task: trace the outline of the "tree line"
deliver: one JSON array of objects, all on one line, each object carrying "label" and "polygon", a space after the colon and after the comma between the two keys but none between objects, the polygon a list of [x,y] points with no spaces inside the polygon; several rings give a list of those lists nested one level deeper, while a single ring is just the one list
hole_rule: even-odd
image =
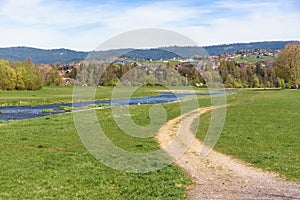
[{"label": "tree line", "polygon": [[47,67],[39,65],[33,65],[30,58],[23,61],[10,62],[5,60],[0,60],[0,90],[36,90],[41,89],[43,85],[62,85],[62,78],[59,73],[54,66],[50,67]]},{"label": "tree line", "polygon": [[277,75],[274,66],[266,66],[261,63],[252,64],[248,65],[242,67],[238,64],[233,61],[229,61],[221,60],[219,71],[224,83],[225,87],[234,88],[245,88],[274,87],[283,87],[280,85],[281,81]]},{"label": "tree line", "polygon": [[76,83],[80,85],[90,85],[105,86],[126,85],[130,86],[143,85],[151,86],[156,85],[184,85],[187,83],[186,78],[182,76],[169,64],[165,65],[160,64],[146,65],[142,66],[135,63],[118,64],[114,63],[110,64],[97,64],[97,62],[89,62],[85,64],[80,66],[77,70],[78,71],[77,76]]},{"label": "tree line", "polygon": [[266,87],[297,88],[300,84],[300,43],[290,43],[279,53],[278,57],[274,63],[270,66],[265,65],[260,62],[241,67],[233,61],[227,61],[224,59],[220,61],[219,71],[224,83],[225,87],[243,88]]}]

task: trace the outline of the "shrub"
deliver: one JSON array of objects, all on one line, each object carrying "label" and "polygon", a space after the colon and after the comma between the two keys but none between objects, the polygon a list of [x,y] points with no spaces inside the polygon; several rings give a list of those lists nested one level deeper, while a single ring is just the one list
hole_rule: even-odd
[{"label": "shrub", "polygon": [[52,113],[56,112],[52,109],[46,109],[41,112],[45,113]]},{"label": "shrub", "polygon": [[63,110],[67,112],[71,112],[72,111],[72,107],[68,106],[61,106],[60,105],[59,110]]}]

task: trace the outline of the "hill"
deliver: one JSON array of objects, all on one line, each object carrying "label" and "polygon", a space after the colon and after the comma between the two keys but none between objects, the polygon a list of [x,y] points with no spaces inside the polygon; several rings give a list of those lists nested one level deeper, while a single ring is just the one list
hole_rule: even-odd
[{"label": "hill", "polygon": [[227,44],[221,45],[207,46],[203,48],[211,55],[219,55],[234,52],[242,50],[254,50],[258,49],[271,50],[280,50],[284,48],[288,43],[296,42],[300,42],[298,41],[272,41],[268,42],[259,42],[243,43]]},{"label": "hill", "polygon": [[137,59],[150,60],[150,59],[157,60],[164,59],[162,60],[167,60],[177,57],[175,58],[181,57],[179,58],[183,57],[171,51],[160,49],[138,49],[136,50],[132,50],[121,56],[122,57],[133,59]]},{"label": "hill", "polygon": [[83,60],[87,58],[95,58],[120,57],[125,57],[139,59],[151,59],[155,60],[164,59],[166,60],[171,58],[178,57],[188,58],[197,55],[220,55],[226,53],[235,52],[241,50],[253,50],[258,49],[275,50],[279,50],[284,48],[286,44],[296,41],[274,41],[272,42],[261,42],[243,43],[229,44],[200,47],[195,46],[193,47],[180,47],[176,46],[168,47],[164,47],[157,49],[145,49],[141,50],[127,49],[122,49],[102,51],[85,52],[83,51],[75,51],[67,49],[56,49],[48,50],[26,47],[20,47],[0,48],[0,59],[3,59],[11,61],[25,60],[26,58],[31,57],[33,63],[38,64],[66,63],[69,62]]},{"label": "hill", "polygon": [[63,63],[67,63],[72,61],[81,60],[85,59],[88,53],[86,52],[81,52],[65,49],[59,49],[47,50],[34,48],[26,47],[12,47],[8,48],[0,48],[0,59],[3,59],[11,61],[15,61],[24,60],[29,57],[31,57],[33,63],[38,64],[50,64],[58,62]]}]

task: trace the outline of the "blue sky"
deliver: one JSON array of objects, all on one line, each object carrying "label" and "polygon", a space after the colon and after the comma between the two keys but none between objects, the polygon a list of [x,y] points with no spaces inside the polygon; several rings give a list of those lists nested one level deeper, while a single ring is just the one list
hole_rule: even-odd
[{"label": "blue sky", "polygon": [[160,28],[175,31],[189,37],[200,45],[224,44],[224,43],[279,40],[300,40],[300,4],[298,0],[250,0],[246,1],[226,0],[211,0],[169,1],[165,0],[157,1],[144,0],[140,1],[112,0],[114,1],[89,0],[0,0],[0,22],[1,28],[0,47],[19,46],[28,46],[48,49],[55,48],[68,48],[76,50],[92,50],[108,39],[122,32],[143,28]]}]

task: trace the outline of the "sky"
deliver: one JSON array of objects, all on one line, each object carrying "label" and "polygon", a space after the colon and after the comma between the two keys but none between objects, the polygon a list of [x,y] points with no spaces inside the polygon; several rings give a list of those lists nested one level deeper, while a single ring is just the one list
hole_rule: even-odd
[{"label": "sky", "polygon": [[300,40],[300,0],[249,0],[245,1],[229,0],[158,0],[141,0],[137,1],[115,0],[110,1],[94,0],[0,0],[0,47],[25,46],[47,49],[64,48],[87,51],[93,50],[106,41],[124,32],[146,28],[164,29],[177,32],[191,39],[201,46],[242,42],[286,40]]}]

